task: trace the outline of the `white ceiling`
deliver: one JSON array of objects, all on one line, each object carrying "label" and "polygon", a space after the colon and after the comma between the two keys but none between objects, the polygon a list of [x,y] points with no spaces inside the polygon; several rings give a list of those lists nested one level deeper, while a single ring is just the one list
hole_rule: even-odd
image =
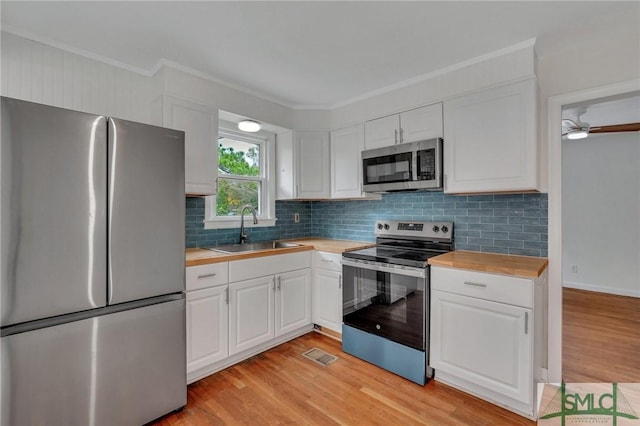
[{"label": "white ceiling", "polygon": [[626,95],[603,99],[597,99],[565,107],[562,112],[562,117],[571,119],[576,122],[582,122],[587,123],[592,127],[622,124],[636,123],[640,122],[640,93],[635,92]]},{"label": "white ceiling", "polygon": [[176,63],[259,96],[293,108],[335,107],[369,95],[382,89],[536,37],[538,50],[568,36],[575,37],[599,27],[624,24],[639,25],[640,2],[587,1],[503,2],[414,1],[410,2],[246,2],[191,2],[183,1],[161,2],[59,2],[1,1],[1,29],[78,52],[87,52],[150,75],[163,60]]}]

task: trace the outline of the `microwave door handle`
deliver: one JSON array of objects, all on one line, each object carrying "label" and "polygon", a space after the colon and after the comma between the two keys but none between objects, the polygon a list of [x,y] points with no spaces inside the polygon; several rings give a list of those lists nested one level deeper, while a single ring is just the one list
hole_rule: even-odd
[{"label": "microwave door handle", "polygon": [[418,168],[418,151],[416,150],[417,151],[412,151],[411,163],[412,169],[410,173],[410,180],[414,181],[418,180],[419,169]]}]

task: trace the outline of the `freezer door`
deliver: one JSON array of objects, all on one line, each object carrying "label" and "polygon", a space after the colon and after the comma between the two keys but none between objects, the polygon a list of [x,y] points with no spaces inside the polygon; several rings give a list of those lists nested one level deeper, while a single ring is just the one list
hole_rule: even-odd
[{"label": "freezer door", "polygon": [[1,321],[2,326],[104,306],[106,302],[107,146],[105,117],[82,113],[3,97],[1,107],[0,169],[1,221],[0,290],[2,294]]},{"label": "freezer door", "polygon": [[109,199],[109,289],[108,304],[115,304],[184,290],[185,258],[184,248],[185,210],[184,179],[184,132],[115,119],[109,119],[109,178],[110,182]]},{"label": "freezer door", "polygon": [[2,392],[0,425],[141,425],[186,405],[185,303],[182,299],[2,337]]}]

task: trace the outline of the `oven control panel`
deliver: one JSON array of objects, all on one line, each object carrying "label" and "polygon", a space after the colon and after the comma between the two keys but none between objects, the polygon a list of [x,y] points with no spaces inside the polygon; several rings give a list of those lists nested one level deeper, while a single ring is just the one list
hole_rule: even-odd
[{"label": "oven control panel", "polygon": [[453,234],[453,222],[433,222],[409,221],[377,220],[375,227],[375,235],[379,237],[387,237],[392,238],[394,237],[407,238],[443,240],[452,240]]}]

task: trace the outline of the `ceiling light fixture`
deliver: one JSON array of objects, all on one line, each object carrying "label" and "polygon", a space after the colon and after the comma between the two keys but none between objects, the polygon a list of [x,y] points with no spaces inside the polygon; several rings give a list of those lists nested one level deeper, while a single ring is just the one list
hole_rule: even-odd
[{"label": "ceiling light fixture", "polygon": [[584,123],[580,122],[580,124],[570,119],[562,119],[562,124],[563,130],[566,129],[566,132],[563,133],[563,136],[567,136],[568,139],[574,140],[587,138],[589,135],[590,128],[588,123]]},{"label": "ceiling light fixture", "polygon": [[261,125],[258,121],[251,120],[246,119],[241,121],[238,124],[238,129],[245,132],[257,132],[261,129]]},{"label": "ceiling light fixture", "polygon": [[576,131],[572,131],[567,134],[567,138],[572,140],[583,139],[588,137],[588,131],[580,130]]}]

